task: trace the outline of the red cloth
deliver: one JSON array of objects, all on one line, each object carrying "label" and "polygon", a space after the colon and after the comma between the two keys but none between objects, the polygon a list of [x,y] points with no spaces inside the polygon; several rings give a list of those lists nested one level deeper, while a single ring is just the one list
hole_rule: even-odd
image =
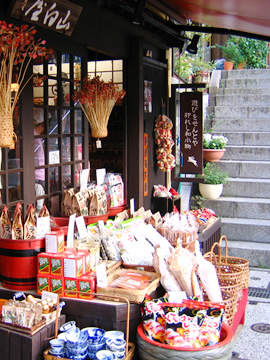
[{"label": "red cloth", "polygon": [[244,289],[243,288],[242,294],[243,294],[242,298],[238,303],[238,305],[236,313],[235,313],[233,322],[232,327],[233,333],[235,334],[239,324],[243,325],[245,321],[245,311],[247,303],[248,297],[248,288]]}]

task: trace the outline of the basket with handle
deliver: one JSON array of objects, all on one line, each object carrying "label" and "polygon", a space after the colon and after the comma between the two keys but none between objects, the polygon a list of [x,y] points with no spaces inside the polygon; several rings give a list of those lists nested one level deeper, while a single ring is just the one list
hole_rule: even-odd
[{"label": "basket with handle", "polygon": [[[132,360],[134,356],[135,350],[135,346],[134,344],[129,342],[129,333],[130,311],[130,303],[128,299],[124,297],[120,296],[115,296],[109,295],[111,296],[107,296],[110,301],[114,301],[112,300],[119,301],[126,303],[127,305],[127,311],[125,336],[126,340],[126,354],[124,360]],[[49,353],[49,349],[48,349],[43,352],[44,357],[44,360],[59,360],[59,357],[52,355]],[[58,316],[59,310],[58,312],[59,306],[59,301],[58,299],[57,306],[56,318],[55,329],[55,336],[53,337],[57,338],[58,334],[58,326],[59,322],[58,320],[59,314]],[[96,297],[106,297],[106,295],[102,295],[95,293],[89,293],[89,295],[92,295]],[[77,291],[72,290],[72,293],[79,293],[81,292]],[[62,360],[70,360],[67,358],[62,358]]]},{"label": "basket with handle", "polygon": [[[228,281],[235,282],[237,288],[238,300],[240,300],[242,296],[242,283],[243,271],[241,268],[231,264],[226,263],[222,261],[221,248],[219,243],[215,242],[212,246],[211,251],[205,254],[204,257],[207,260],[212,262],[213,264],[213,259],[215,259],[216,260],[214,264],[216,267],[217,275],[220,282],[224,281]],[[213,255],[215,247],[218,247],[218,255]]]},{"label": "basket with handle", "polygon": [[[237,309],[237,302],[238,298],[237,298],[236,294],[231,293],[223,290],[222,288],[221,291],[222,301],[219,303],[225,306],[225,310],[223,318],[224,323],[229,326],[231,327],[233,323],[234,315],[236,313]],[[194,279],[195,274],[197,270],[197,265],[194,265],[193,267],[191,280],[192,278],[192,285],[193,295],[197,294],[196,293]],[[201,285],[203,297],[204,301],[210,302],[207,294],[205,290]],[[214,252],[213,254],[208,253],[208,256],[215,256]],[[216,262],[216,258],[212,261]]]},{"label": "basket with handle", "polygon": [[228,242],[227,237],[224,235],[220,237],[219,241],[220,249],[223,239],[225,242],[225,255],[221,257],[221,261],[222,263],[231,265],[236,266],[242,269],[243,272],[242,277],[242,287],[243,289],[248,288],[249,284],[249,261],[246,259],[238,257],[228,256]]}]

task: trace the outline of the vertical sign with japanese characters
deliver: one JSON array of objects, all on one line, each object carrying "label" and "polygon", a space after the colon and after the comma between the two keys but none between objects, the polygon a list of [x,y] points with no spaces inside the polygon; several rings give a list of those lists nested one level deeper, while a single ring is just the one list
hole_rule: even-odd
[{"label": "vertical sign with japanese characters", "polygon": [[203,133],[202,108],[202,92],[186,92],[180,94],[180,173],[187,174],[197,174],[202,173],[203,163],[202,139]]}]

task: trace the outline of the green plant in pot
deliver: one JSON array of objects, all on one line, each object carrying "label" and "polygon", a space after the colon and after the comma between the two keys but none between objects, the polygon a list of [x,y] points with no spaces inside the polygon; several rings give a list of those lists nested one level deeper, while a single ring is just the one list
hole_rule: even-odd
[{"label": "green plant in pot", "polygon": [[204,168],[203,169],[203,174],[198,174],[197,177],[200,178],[204,179],[204,183],[199,183],[199,190],[202,196],[207,199],[218,199],[222,193],[223,191],[223,186],[228,180],[228,174],[227,172],[223,172],[217,164],[213,162],[207,162]]}]

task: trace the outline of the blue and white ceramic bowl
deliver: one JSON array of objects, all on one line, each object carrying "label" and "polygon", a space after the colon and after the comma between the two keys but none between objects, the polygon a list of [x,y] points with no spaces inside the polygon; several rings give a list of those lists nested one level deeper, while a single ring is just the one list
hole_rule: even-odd
[{"label": "blue and white ceramic bowl", "polygon": [[105,333],[105,337],[106,339],[113,338],[123,339],[124,341],[124,332],[116,330],[109,330],[111,331],[106,331]]},{"label": "blue and white ceramic bowl", "polygon": [[64,352],[65,340],[61,339],[53,339],[49,341],[51,348],[51,352],[55,353],[53,354],[58,354]]},{"label": "blue and white ceramic bowl", "polygon": [[102,340],[102,341],[96,344],[91,344],[93,343],[89,344],[88,342],[88,351],[92,353],[93,352],[97,352],[97,351],[105,349],[106,343],[105,339]]},{"label": "blue and white ceramic bowl", "polygon": [[96,355],[97,359],[98,360],[115,360],[116,358],[116,357],[114,353],[108,350],[100,350],[102,351],[98,351]]},{"label": "blue and white ceramic bowl", "polygon": [[80,331],[79,327],[74,330],[70,330],[72,331],[67,332],[66,337],[66,348],[70,350],[73,349],[78,349],[78,350],[87,348],[88,343],[87,345],[88,336],[87,332]]},{"label": "blue and white ceramic bowl", "polygon": [[102,342],[104,338],[105,334],[105,330],[100,328],[88,328],[87,332],[88,334],[88,345],[93,344],[98,344]]},{"label": "blue and white ceramic bowl", "polygon": [[111,351],[116,352],[121,352],[125,351],[126,343],[126,341],[122,339],[112,338],[107,340],[106,341],[106,348]]},{"label": "blue and white ceramic bowl", "polygon": [[61,326],[59,330],[61,331],[59,332],[66,332],[71,330],[75,330],[76,326],[76,322],[74,321],[70,321],[66,323]]}]

